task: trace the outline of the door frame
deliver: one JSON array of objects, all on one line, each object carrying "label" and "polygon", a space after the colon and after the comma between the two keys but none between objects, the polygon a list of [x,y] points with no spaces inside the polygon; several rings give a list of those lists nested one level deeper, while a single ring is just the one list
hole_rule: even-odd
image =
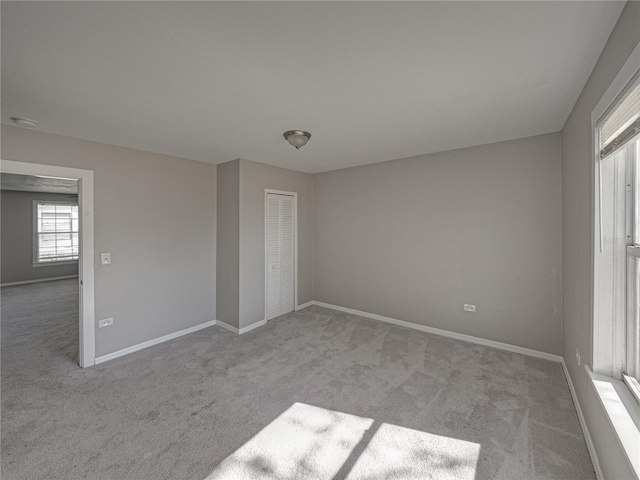
[{"label": "door frame", "polygon": [[267,255],[268,213],[268,204],[267,200],[269,194],[294,197],[293,198],[294,222],[293,220],[294,235],[294,311],[298,309],[298,193],[271,189],[265,189],[264,200],[264,279],[265,283],[264,290],[264,321],[268,322],[267,307],[267,298],[268,290],[267,277],[268,273],[267,266]]},{"label": "door frame", "polygon": [[78,269],[79,293],[79,366],[85,368],[95,364],[95,306],[94,257],[94,171],[81,169],[7,160],[0,160],[0,172],[13,174],[43,176],[70,179],[78,181],[79,237],[80,235]]}]

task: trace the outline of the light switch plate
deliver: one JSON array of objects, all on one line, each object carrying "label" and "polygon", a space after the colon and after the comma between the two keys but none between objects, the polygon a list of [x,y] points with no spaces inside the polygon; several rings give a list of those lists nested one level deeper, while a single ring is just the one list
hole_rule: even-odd
[{"label": "light switch plate", "polygon": [[102,265],[106,265],[111,264],[111,260],[110,253],[102,253],[101,256],[101,261]]}]

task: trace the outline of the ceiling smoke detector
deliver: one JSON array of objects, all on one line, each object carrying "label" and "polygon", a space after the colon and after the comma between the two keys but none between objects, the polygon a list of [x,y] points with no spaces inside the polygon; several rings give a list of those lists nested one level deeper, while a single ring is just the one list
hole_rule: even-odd
[{"label": "ceiling smoke detector", "polygon": [[34,120],[28,118],[18,117],[11,117],[12,122],[16,125],[23,127],[31,128],[36,126],[37,122]]},{"label": "ceiling smoke detector", "polygon": [[310,132],[299,130],[292,130],[284,133],[283,135],[286,140],[293,146],[297,149],[299,149],[303,146],[306,145],[311,136]]}]

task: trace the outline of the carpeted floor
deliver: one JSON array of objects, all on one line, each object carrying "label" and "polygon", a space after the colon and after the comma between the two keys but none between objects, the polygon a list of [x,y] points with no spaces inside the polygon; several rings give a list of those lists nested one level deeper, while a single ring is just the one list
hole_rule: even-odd
[{"label": "carpeted floor", "polygon": [[77,367],[77,281],[2,288],[2,478],[6,480],[55,479],[251,479],[479,479],[591,479],[595,477],[570,394],[559,364],[439,337],[313,306],[271,321],[266,325],[240,337],[217,326],[84,370]]}]

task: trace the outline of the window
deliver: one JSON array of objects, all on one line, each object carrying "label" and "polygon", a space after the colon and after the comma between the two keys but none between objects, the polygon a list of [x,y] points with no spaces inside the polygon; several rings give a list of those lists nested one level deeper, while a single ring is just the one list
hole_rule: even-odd
[{"label": "window", "polygon": [[606,345],[611,350],[606,361],[601,361],[598,369],[603,373],[623,379],[640,402],[640,167],[640,75],[635,78],[598,122],[597,129],[599,158],[598,162],[599,176],[599,240],[597,238],[595,282],[596,306],[595,313],[598,324],[609,326],[596,331],[600,347]]},{"label": "window", "polygon": [[43,265],[62,262],[73,262],[78,260],[79,254],[79,221],[77,204],[57,202],[34,201],[34,265]]}]

